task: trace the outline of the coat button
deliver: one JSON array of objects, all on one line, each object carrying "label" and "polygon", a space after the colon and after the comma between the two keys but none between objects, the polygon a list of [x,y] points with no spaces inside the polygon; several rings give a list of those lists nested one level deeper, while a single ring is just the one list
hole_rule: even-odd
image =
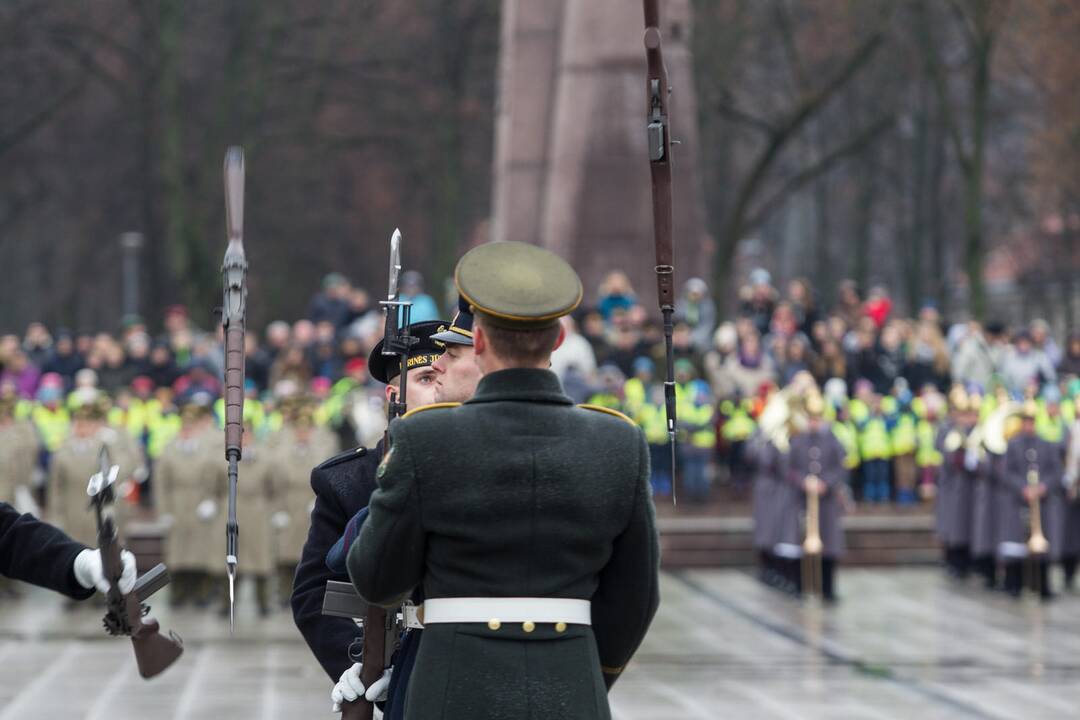
[{"label": "coat button", "polygon": [[533,632],[535,628],[535,624],[531,621],[526,621],[522,624],[522,628],[524,632],[529,633]]},{"label": "coat button", "polygon": [[487,622],[488,628],[494,631],[500,629],[501,623],[497,618],[493,618]]},{"label": "coat button", "polygon": [[558,622],[555,626],[556,631],[559,633],[565,632],[567,628],[567,624],[564,622]]}]

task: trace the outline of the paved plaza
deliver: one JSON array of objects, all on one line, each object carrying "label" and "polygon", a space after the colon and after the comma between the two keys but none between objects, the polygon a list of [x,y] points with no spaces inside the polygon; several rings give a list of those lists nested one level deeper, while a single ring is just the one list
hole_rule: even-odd
[{"label": "paved plaza", "polygon": [[[1080,715],[1080,596],[1063,597],[1048,606],[1028,600],[1018,602],[953,585],[933,569],[847,570],[841,577],[842,604],[831,609],[778,597],[741,571],[697,571],[663,575],[661,610],[642,649],[612,695],[613,714],[620,720],[684,718],[869,718],[1074,718]],[[154,607],[164,627],[176,629],[185,639],[186,653],[179,663],[153,682],[142,681],[136,673],[129,643],[102,637],[99,610],[84,605],[73,609],[57,596],[35,590],[19,603],[0,604],[0,720],[109,719],[280,719],[330,717],[329,684],[284,612],[261,621],[247,603],[241,605],[236,636],[230,640],[227,623],[214,614]]]}]

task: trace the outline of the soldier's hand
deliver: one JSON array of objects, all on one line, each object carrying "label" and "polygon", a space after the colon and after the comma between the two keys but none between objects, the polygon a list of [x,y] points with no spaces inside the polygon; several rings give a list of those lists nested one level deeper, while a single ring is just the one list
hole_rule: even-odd
[{"label": "soldier's hand", "polygon": [[[85,549],[76,556],[73,566],[73,572],[79,584],[88,589],[95,588],[106,595],[110,589],[109,580],[105,577],[102,559],[100,550]],[[124,550],[121,554],[122,571],[118,583],[120,591],[125,595],[131,592],[135,584],[136,578],[136,568],[135,557],[131,552]]]},{"label": "soldier's hand", "polygon": [[215,501],[210,499],[205,499],[199,503],[196,509],[196,513],[198,518],[203,521],[208,521],[216,515],[217,511],[217,505]]},{"label": "soldier's hand", "polygon": [[392,674],[392,669],[387,669],[379,680],[372,684],[370,688],[365,688],[360,678],[362,671],[362,663],[356,663],[343,673],[331,693],[331,698],[333,703],[332,712],[341,712],[341,703],[355,701],[362,696],[370,702],[382,702],[386,700],[390,681]]}]

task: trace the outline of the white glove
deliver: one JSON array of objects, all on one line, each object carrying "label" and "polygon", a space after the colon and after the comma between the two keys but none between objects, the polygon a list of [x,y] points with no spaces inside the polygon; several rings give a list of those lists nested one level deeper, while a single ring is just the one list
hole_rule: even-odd
[{"label": "white glove", "polygon": [[[104,574],[103,564],[100,550],[85,549],[76,556],[73,566],[74,575],[79,584],[88,589],[95,588],[104,594],[108,593],[110,585]],[[126,595],[132,591],[136,581],[136,566],[135,557],[131,552],[124,550],[121,554],[122,569],[118,584],[121,592]]]},{"label": "white glove", "polygon": [[285,511],[276,511],[271,517],[271,523],[274,528],[280,530],[286,528],[291,522],[290,516]]},{"label": "white glove", "polygon": [[217,511],[217,507],[216,502],[210,499],[207,499],[200,502],[196,509],[197,518],[203,521],[208,521],[216,515]]},{"label": "white glove", "polygon": [[966,449],[964,457],[964,467],[969,472],[974,472],[978,466],[978,452],[972,449]]},{"label": "white glove", "polygon": [[333,705],[332,712],[341,712],[341,703],[356,701],[361,695],[370,702],[384,702],[387,698],[388,690],[392,673],[392,668],[386,669],[383,675],[366,690],[360,678],[362,667],[362,663],[356,663],[342,674],[340,679],[331,692],[331,697]]}]

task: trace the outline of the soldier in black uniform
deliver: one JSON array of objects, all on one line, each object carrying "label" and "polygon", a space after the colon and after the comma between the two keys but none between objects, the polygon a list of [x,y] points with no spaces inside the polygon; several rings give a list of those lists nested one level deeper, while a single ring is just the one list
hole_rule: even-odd
[{"label": "soldier in black uniform", "polygon": [[[347,670],[360,675],[347,651],[358,635],[356,624],[346,619],[321,615],[326,582],[330,580],[348,581],[347,575],[330,571],[325,560],[328,551],[341,536],[349,519],[367,504],[375,485],[375,469],[384,453],[381,440],[374,448],[357,447],[330,458],[312,471],[311,484],[316,497],[309,532],[295,576],[291,599],[294,621],[316,657],[333,682],[339,683]],[[434,339],[436,335],[453,330],[441,321],[413,324],[409,329],[410,334],[419,339],[408,357],[408,402],[411,408],[434,403],[439,373],[432,367],[444,352],[446,341]],[[387,399],[397,392],[399,365],[383,357],[381,341],[371,352],[368,368],[373,378],[386,384]],[[471,327],[471,319],[459,319],[464,327]],[[471,340],[458,332],[456,337]]]},{"label": "soldier in black uniform", "polygon": [[579,305],[583,288],[575,272],[562,259],[534,245],[502,241],[477,247],[461,258],[454,276],[459,290],[473,308],[475,357],[483,376],[473,398],[460,406],[416,409],[391,425],[392,448],[379,467],[369,515],[347,557],[348,572],[362,597],[391,608],[418,586],[422,588],[424,635],[406,699],[405,717],[414,720],[512,718],[610,718],[606,693],[639,646],[658,606],[659,547],[649,483],[649,451],[643,432],[622,414],[602,408],[575,407],[547,366],[563,334],[558,319]]},{"label": "soldier in black uniform", "polygon": [[[91,549],[72,539],[58,528],[43,522],[28,514],[21,514],[8,503],[0,502],[0,576],[28,582],[56,591],[76,600],[88,599],[97,589],[107,594],[110,585],[104,575],[100,550]],[[136,575],[135,558],[129,551],[121,553],[123,568],[120,584],[121,592],[128,593],[134,586]]]}]

